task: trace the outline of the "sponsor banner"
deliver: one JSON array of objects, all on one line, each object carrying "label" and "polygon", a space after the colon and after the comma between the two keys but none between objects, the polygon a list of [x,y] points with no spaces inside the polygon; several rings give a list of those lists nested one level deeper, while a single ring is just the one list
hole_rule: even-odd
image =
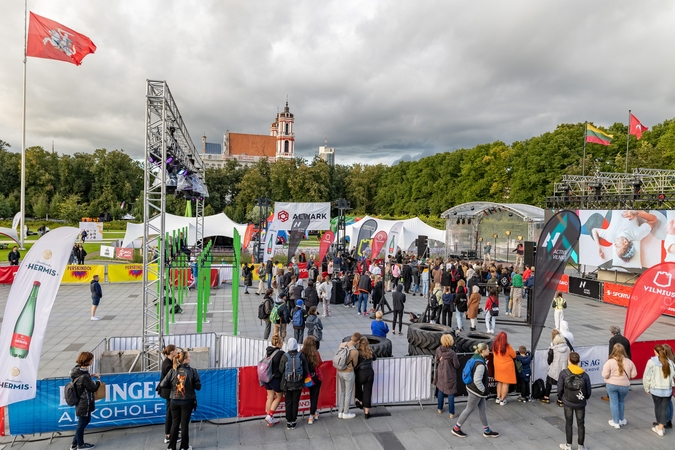
[{"label": "sponsor banner", "polygon": [[276,243],[278,233],[276,228],[270,227],[266,232],[264,236],[265,248],[264,247],[263,262],[266,262],[274,258]]},{"label": "sponsor banner", "polygon": [[121,248],[117,247],[115,251],[115,257],[119,259],[122,259],[132,261],[133,259],[133,248]]},{"label": "sponsor banner", "polygon": [[300,279],[307,279],[308,275],[307,262],[297,263],[299,272],[298,277]]},{"label": "sponsor banner", "polygon": [[647,269],[638,279],[632,289],[625,320],[624,335],[632,344],[661,314],[667,313],[675,314],[675,263],[666,262]]},{"label": "sponsor banner", "polygon": [[103,240],[103,222],[80,222],[79,227],[80,235],[82,231],[87,231],[87,235],[85,241]]},{"label": "sponsor banner", "polygon": [[562,274],[559,282],[557,290],[561,292],[569,292],[569,276],[566,274]]},{"label": "sponsor banner", "polygon": [[596,299],[601,299],[601,295],[602,291],[600,282],[596,280],[591,280],[583,278],[569,276],[569,293],[585,297]]},{"label": "sponsor banner", "polygon": [[[143,264],[108,264],[108,282],[114,283],[115,282],[126,282],[143,281]],[[149,275],[149,280],[157,280],[156,276],[151,272]]]},{"label": "sponsor banner", "polygon": [[646,365],[649,359],[655,356],[654,351],[654,346],[658,344],[667,344],[674,348],[675,348],[675,340],[665,340],[631,342],[631,361],[635,364],[638,374],[636,379],[642,379]]},{"label": "sponsor banner", "polygon": [[627,307],[632,289],[632,286],[618,284],[607,282],[603,282],[603,294],[602,298],[603,302],[621,306]]},{"label": "sponsor banner", "polygon": [[360,227],[356,244],[357,252],[358,257],[369,257],[371,253],[372,237],[375,233],[378,227],[376,219],[369,219],[362,223]]},{"label": "sponsor banner", "polygon": [[391,228],[389,232],[388,243],[386,251],[386,255],[395,255],[398,247],[399,247],[399,237],[401,233],[403,225],[404,225],[402,221],[400,222],[396,222]]},{"label": "sponsor banner", "polygon": [[100,248],[100,256],[103,257],[110,258],[114,258],[115,256],[115,247],[101,245]]},{"label": "sponsor banner", "polygon": [[90,283],[94,275],[99,275],[101,282],[104,278],[105,270],[105,265],[68,265],[63,275],[62,282],[65,283]]},{"label": "sponsor banner", "polygon": [[33,245],[24,258],[16,275],[8,296],[0,334],[0,397],[0,406],[35,398],[37,375],[44,337],[52,307],[60,286],[63,273],[79,231],[73,227],[61,227],[43,236]]},{"label": "sponsor banner", "polygon": [[16,273],[20,266],[2,266],[0,269],[0,284],[12,284],[14,280]]},{"label": "sponsor banner", "polygon": [[246,228],[242,245],[242,248],[246,249],[248,247],[255,232],[254,229],[255,228],[253,224],[249,224]]},{"label": "sponsor banner", "polygon": [[[608,344],[585,347],[574,347],[576,352],[580,354],[580,365],[589,376],[592,385],[600,385],[604,384],[604,380],[602,376],[602,368],[608,357]],[[548,367],[547,359],[548,349],[544,349],[535,351],[534,360],[534,371],[532,380],[541,379],[545,381]]]},{"label": "sponsor banner", "polygon": [[271,226],[278,230],[291,230],[293,223],[297,220],[308,220],[308,224],[306,230],[330,230],[330,203],[293,203],[275,202],[275,207],[274,216]]},{"label": "sponsor banner", "polygon": [[376,260],[379,255],[387,240],[387,234],[384,230],[380,230],[382,231],[377,232],[373,238],[372,247],[371,260]]},{"label": "sponsor banner", "polygon": [[318,261],[320,264],[323,262],[324,258],[335,238],[334,232],[329,230],[324,233],[321,239],[320,244],[319,258]]},{"label": "sponsor banner", "polygon": [[21,211],[20,211],[16,213],[13,219],[11,228],[15,230],[16,230],[19,225],[20,225],[21,215]]},{"label": "sponsor banner", "polygon": [[288,250],[287,261],[291,261],[294,256],[297,249],[307,230],[311,220],[307,215],[299,215],[295,218],[294,218],[291,224],[290,234],[288,244]]},{"label": "sponsor banner", "polygon": [[[265,406],[267,395],[265,388],[259,384],[257,373],[257,367],[239,367],[239,385],[238,412],[238,417],[253,417],[266,415]],[[318,410],[336,407],[336,370],[333,366],[331,361],[325,361],[321,364],[320,369],[322,376],[322,384],[319,395],[318,404]],[[308,388],[303,388],[300,399],[299,411],[309,411],[310,403]],[[277,413],[281,413],[285,411],[285,401],[282,400],[277,409]]]},{"label": "sponsor banner", "polygon": [[[155,388],[159,381],[159,372],[139,372],[128,374],[101,375],[101,380],[106,383],[106,397],[96,402],[96,408],[92,415],[91,421],[87,428],[103,428],[157,424],[163,424],[166,417],[166,401],[157,394]],[[74,408],[67,405],[63,397],[63,390],[69,379],[65,378],[39,380],[37,394],[35,399],[14,404],[9,407],[10,431],[11,435],[57,432],[68,430],[73,430],[78,426]],[[197,409],[191,413],[194,421],[236,417],[237,389],[237,369],[208,369],[199,371],[202,387],[197,393]]]}]

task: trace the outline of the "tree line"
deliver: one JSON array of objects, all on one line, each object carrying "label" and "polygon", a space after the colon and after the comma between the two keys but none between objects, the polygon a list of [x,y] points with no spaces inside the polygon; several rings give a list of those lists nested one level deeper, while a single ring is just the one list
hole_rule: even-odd
[{"label": "tree line", "polygon": [[[329,166],[317,157],[308,162],[300,158],[272,163],[263,159],[250,166],[244,166],[233,160],[227,162],[224,168],[206,170],[206,182],[210,193],[205,210],[206,215],[223,211],[236,222],[256,221],[255,199],[266,196],[274,201],[323,202],[346,198],[351,204],[353,214],[393,218],[419,216],[438,226],[438,216],[445,210],[457,204],[479,200],[544,206],[546,197],[552,195],[554,183],[560,181],[564,174],[582,174],[584,123],[558,125],[554,131],[508,145],[500,141],[433,155],[414,161],[404,161],[392,166],[359,164]],[[59,154],[46,151],[41,147],[31,147],[26,150],[26,183],[27,215],[35,217],[53,217],[75,222],[81,217],[97,217],[108,212],[115,220],[128,212],[140,219],[142,214],[143,164],[131,158],[122,150],[97,149],[93,153]],[[640,141],[630,136],[629,170],[635,167],[675,169],[675,119],[669,119],[644,133]],[[623,172],[625,168],[627,125],[616,123],[602,130],[614,135],[611,145],[586,144],[586,175],[596,172]],[[19,210],[20,153],[10,151],[9,143],[0,140],[0,217],[9,217]],[[184,214],[186,200],[169,196],[166,209],[173,214]]]}]

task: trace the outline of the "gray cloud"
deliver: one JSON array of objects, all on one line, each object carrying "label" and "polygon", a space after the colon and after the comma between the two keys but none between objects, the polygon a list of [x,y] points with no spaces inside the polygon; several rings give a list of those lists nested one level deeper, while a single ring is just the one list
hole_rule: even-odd
[{"label": "gray cloud", "polygon": [[[146,78],[167,80],[195,142],[199,145],[203,133],[216,143],[226,130],[265,134],[287,95],[296,120],[296,154],[311,158],[327,136],[339,162],[389,163],[499,140],[509,143],[552,130],[558,123],[590,121],[603,125],[625,120],[629,108],[648,126],[675,116],[672,105],[675,92],[671,81],[675,60],[668,44],[674,39],[673,3],[647,0],[637,4],[627,1],[468,2],[450,1],[387,2],[325,1],[274,2],[148,0],[136,2],[30,0],[31,10],[88,35],[99,47],[95,55],[88,56],[80,67],[60,62],[28,58],[27,144],[49,147],[54,139],[58,152],[90,152],[99,147],[122,148],[135,158],[142,154],[144,130],[144,89]],[[0,59],[0,138],[20,149],[23,33],[23,4],[10,1],[0,18],[0,38],[4,44]]]}]

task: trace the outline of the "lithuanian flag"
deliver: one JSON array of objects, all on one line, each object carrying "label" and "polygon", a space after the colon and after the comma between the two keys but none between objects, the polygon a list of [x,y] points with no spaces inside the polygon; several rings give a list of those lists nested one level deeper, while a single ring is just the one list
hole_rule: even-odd
[{"label": "lithuanian flag", "polygon": [[605,133],[589,124],[587,124],[586,137],[586,142],[591,143],[595,143],[607,146],[609,146],[613,137],[614,136]]}]

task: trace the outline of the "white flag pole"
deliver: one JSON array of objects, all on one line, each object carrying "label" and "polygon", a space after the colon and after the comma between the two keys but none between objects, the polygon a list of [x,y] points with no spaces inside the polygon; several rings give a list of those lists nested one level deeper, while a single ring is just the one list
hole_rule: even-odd
[{"label": "white flag pole", "polygon": [[24,249],[25,235],[25,181],[26,149],[25,141],[26,131],[26,88],[27,44],[28,13],[27,2],[28,0],[25,0],[25,31],[24,48],[23,71],[23,106],[22,129],[22,142],[21,165],[21,182],[20,205],[21,220],[20,221],[20,245],[21,249]]}]

